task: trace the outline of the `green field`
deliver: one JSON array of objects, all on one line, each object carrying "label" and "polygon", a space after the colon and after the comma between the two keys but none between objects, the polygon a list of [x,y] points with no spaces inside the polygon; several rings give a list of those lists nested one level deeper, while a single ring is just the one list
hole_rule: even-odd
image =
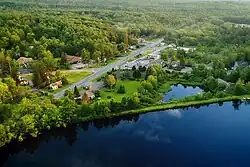
[{"label": "green field", "polygon": [[88,76],[92,74],[92,72],[88,72],[85,71],[81,72],[64,72],[69,82],[69,84],[71,84],[77,82],[82,79],[87,77]]},{"label": "green field", "polygon": [[[101,92],[101,98],[104,99],[108,99],[108,95],[109,96],[112,98],[110,99],[114,99],[114,101],[121,101],[123,97],[128,97],[132,95],[136,92],[137,92],[137,88],[140,86],[140,82],[138,81],[124,81],[118,80],[116,86],[114,90],[109,90],[111,89],[105,88],[101,89],[100,94]],[[117,93],[117,91],[120,86],[120,85],[124,85],[126,90],[126,93],[125,94],[121,94]]]},{"label": "green field", "polygon": [[64,89],[66,89],[69,85],[77,82],[81,80],[82,79],[83,79],[92,74],[93,73],[89,72],[84,71],[82,72],[63,72],[66,76],[69,82],[69,84],[67,85],[63,85],[63,87],[57,89],[52,92],[55,93],[59,92]]}]

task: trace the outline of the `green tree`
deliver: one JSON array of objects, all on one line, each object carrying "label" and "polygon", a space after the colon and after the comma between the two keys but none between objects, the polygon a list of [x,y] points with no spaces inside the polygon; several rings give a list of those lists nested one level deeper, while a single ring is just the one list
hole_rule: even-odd
[{"label": "green tree", "polygon": [[4,103],[8,103],[12,101],[13,98],[11,93],[8,88],[8,85],[4,83],[0,82],[0,104]]},{"label": "green tree", "polygon": [[8,135],[5,129],[4,125],[0,124],[0,147],[1,147],[5,145],[5,143],[9,142]]},{"label": "green tree", "polygon": [[111,74],[107,76],[105,80],[108,87],[109,86],[112,90],[113,88],[113,87],[116,83],[117,82],[114,75]]},{"label": "green tree", "polygon": [[61,58],[60,62],[60,66],[64,69],[70,69],[70,64],[68,60],[67,61],[66,56],[64,53],[63,56]]},{"label": "green tree", "polygon": [[168,60],[168,54],[165,50],[164,52],[161,52],[161,59],[167,62]]},{"label": "green tree", "polygon": [[140,100],[137,93],[136,92],[133,96],[128,99],[128,104],[127,104],[130,110],[131,109],[135,109],[139,107],[140,105]]},{"label": "green tree", "polygon": [[82,54],[82,62],[84,63],[88,63],[89,62],[91,57],[90,56],[90,52],[84,48],[82,51],[81,56]]},{"label": "green tree", "polygon": [[95,51],[92,55],[92,59],[97,61],[101,59],[101,52],[97,50],[98,51]]},{"label": "green tree", "polygon": [[80,94],[78,89],[76,85],[74,88],[74,96],[76,97],[80,97]]},{"label": "green tree", "polygon": [[205,90],[213,92],[217,92],[216,91],[218,87],[218,82],[215,78],[211,77],[210,77],[206,79],[205,79],[202,84],[205,88]]},{"label": "green tree", "polygon": [[133,73],[133,77],[136,79],[142,78],[141,77],[141,72],[139,70],[135,70]]},{"label": "green tree", "polygon": [[247,93],[247,91],[245,87],[244,88],[244,84],[242,80],[238,80],[236,84],[235,85],[234,90],[234,94],[237,95],[243,95]]},{"label": "green tree", "polygon": [[150,83],[152,82],[147,81],[143,81],[141,84],[142,87],[147,91],[152,92],[154,88],[152,84]]},{"label": "green tree", "polygon": [[158,88],[157,87],[157,80],[153,75],[149,75],[151,76],[148,76],[147,81],[151,83],[154,89]]},{"label": "green tree", "polygon": [[151,76],[149,75],[157,76],[157,72],[153,66],[149,66],[146,71],[146,77]]},{"label": "green tree", "polygon": [[185,59],[182,55],[180,58],[180,66],[185,66],[186,62],[185,64]]},{"label": "green tree", "polygon": [[35,86],[40,87],[45,87],[51,83],[51,72],[55,71],[57,67],[57,64],[55,59],[50,57],[44,57],[44,58],[38,61],[33,62],[31,66],[33,73],[33,82]]}]

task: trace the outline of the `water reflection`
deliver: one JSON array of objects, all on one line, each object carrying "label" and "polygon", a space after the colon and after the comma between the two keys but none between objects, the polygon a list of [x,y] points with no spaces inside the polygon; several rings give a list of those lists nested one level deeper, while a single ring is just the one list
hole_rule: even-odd
[{"label": "water reflection", "polygon": [[113,127],[117,126],[122,121],[135,122],[139,119],[139,115],[128,115],[128,116],[112,118],[113,119],[104,119],[86,122],[85,122],[78,124],[73,124],[69,125],[65,128],[59,128],[44,132],[43,134],[36,138],[29,137],[25,140],[22,142],[14,141],[4,147],[0,148],[0,153],[1,157],[0,162],[0,166],[3,166],[6,161],[7,161],[9,156],[16,154],[23,151],[27,153],[32,154],[37,150],[42,143],[47,143],[51,140],[53,139],[60,140],[65,140],[68,145],[71,146],[77,141],[77,137],[79,129],[81,129],[84,131],[88,131],[88,130],[90,126],[94,127],[99,130],[103,129],[101,128]]},{"label": "water reflection", "polygon": [[203,91],[202,89],[196,86],[187,86],[179,84],[171,86],[171,91],[166,93],[163,100],[165,102],[171,101],[172,100],[184,98],[186,96],[191,96],[195,95],[199,93],[202,93]]},{"label": "water reflection", "polygon": [[[85,122],[80,124],[72,124],[65,128],[59,128],[46,132],[37,138],[29,138],[21,143],[19,142],[13,142],[5,147],[0,149],[0,153],[1,157],[0,166],[4,165],[7,160],[9,156],[23,152],[34,154],[44,143],[48,143],[55,139],[57,143],[59,140],[65,141],[67,146],[72,147],[76,144],[78,147],[79,143],[79,140],[83,140],[81,136],[84,130],[87,133],[91,131],[93,132],[93,128],[103,132],[102,128],[109,129],[117,129],[114,131],[106,131],[106,136],[110,136],[109,133],[112,134],[112,137],[117,137],[116,141],[117,140],[122,140],[119,138],[124,138],[130,142],[136,142],[127,136],[135,136],[148,142],[159,142],[169,144],[174,143],[172,142],[177,140],[172,136],[168,134],[171,132],[176,133],[180,131],[180,126],[176,126],[177,122],[181,122],[182,120],[186,118],[186,111],[194,113],[194,111],[204,111],[206,117],[203,117],[205,124],[207,115],[205,111],[212,110],[216,109],[224,104],[227,104],[224,107],[226,111],[230,109],[232,105],[235,110],[239,110],[242,108],[246,108],[242,105],[249,105],[250,101],[248,100],[240,101],[242,100],[236,100],[232,102],[222,103],[204,106],[196,106],[187,108],[170,110],[165,111],[161,112],[152,113],[141,116],[141,120],[139,115],[133,115],[121,117],[110,119],[103,119],[89,122]],[[96,145],[97,143],[89,141],[97,137],[101,137],[104,143],[108,142],[110,138],[99,135],[100,136],[90,136],[88,144]],[[185,125],[189,126],[193,124],[192,119],[186,120]],[[141,125],[136,127],[135,122],[139,123]],[[121,131],[121,129],[123,134],[115,135]],[[219,117],[219,115],[214,114],[214,117]],[[93,146],[89,146],[90,151]],[[212,123],[208,122],[208,126]],[[176,121],[176,118],[181,120]],[[111,146],[114,150],[116,148]],[[183,135],[181,132],[179,135]],[[186,145],[181,147],[187,147]]]},{"label": "water reflection", "polygon": [[180,110],[178,109],[174,109],[176,110],[169,110],[167,111],[169,115],[170,115],[179,119],[182,117],[182,114]]}]

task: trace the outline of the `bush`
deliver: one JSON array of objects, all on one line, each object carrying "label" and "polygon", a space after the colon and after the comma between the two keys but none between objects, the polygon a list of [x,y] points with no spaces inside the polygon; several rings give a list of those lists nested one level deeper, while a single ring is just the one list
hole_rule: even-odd
[{"label": "bush", "polygon": [[94,93],[95,97],[97,97],[97,98],[101,96],[100,93],[99,89],[98,91],[97,89]]},{"label": "bush", "polygon": [[69,83],[68,79],[64,76],[63,78],[62,76],[62,84],[65,85],[69,84]]},{"label": "bush", "polygon": [[226,93],[223,91],[219,91],[221,92],[217,92],[216,95],[217,98],[221,98],[226,97]]},{"label": "bush", "polygon": [[111,96],[107,96],[107,99],[111,99],[112,97]]},{"label": "bush", "polygon": [[119,90],[118,88],[117,93],[121,94],[125,94],[126,93],[125,86],[124,85],[120,85]]}]

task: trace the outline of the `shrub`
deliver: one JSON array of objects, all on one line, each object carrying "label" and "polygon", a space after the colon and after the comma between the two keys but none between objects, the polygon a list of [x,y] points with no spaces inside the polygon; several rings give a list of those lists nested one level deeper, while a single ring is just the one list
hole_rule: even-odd
[{"label": "shrub", "polygon": [[219,91],[221,92],[217,92],[216,95],[217,98],[221,98],[226,97],[226,93],[223,91]]},{"label": "shrub", "polygon": [[95,97],[100,97],[101,95],[100,96],[100,91],[98,90],[97,89],[94,93]]},{"label": "shrub", "polygon": [[65,85],[69,84],[69,83],[68,79],[64,76],[63,78],[62,76],[62,84]]},{"label": "shrub", "polygon": [[119,90],[118,88],[117,93],[122,94],[126,93],[125,86],[124,85],[120,85]]}]

